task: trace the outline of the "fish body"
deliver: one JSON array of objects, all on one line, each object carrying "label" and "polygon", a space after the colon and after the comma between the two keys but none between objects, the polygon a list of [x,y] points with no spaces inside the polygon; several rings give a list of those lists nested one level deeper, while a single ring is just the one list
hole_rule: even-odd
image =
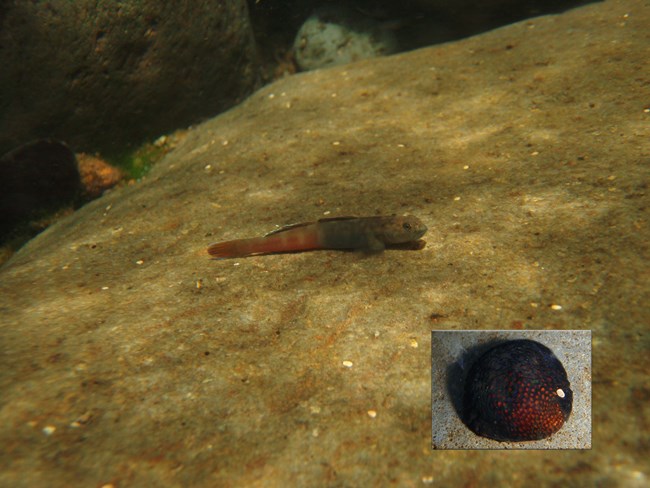
[{"label": "fish body", "polygon": [[321,249],[354,249],[370,251],[383,251],[387,245],[400,244],[417,241],[428,229],[416,216],[390,216],[388,217],[344,217],[323,219],[313,222],[290,225],[271,232],[262,237],[229,241],[211,244],[208,248],[208,253],[215,258],[230,258],[272,253],[303,251]]}]

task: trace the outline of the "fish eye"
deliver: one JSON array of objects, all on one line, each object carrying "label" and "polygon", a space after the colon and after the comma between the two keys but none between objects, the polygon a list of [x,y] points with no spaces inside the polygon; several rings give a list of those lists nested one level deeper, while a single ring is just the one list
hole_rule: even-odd
[{"label": "fish eye", "polygon": [[403,228],[406,230],[411,230],[411,226],[410,223],[406,222],[404,223],[403,224]]}]

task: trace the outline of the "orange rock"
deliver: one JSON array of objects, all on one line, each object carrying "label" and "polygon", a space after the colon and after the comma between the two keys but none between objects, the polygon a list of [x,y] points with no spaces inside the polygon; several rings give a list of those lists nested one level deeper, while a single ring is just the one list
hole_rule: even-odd
[{"label": "orange rock", "polygon": [[83,153],[76,155],[78,163],[79,172],[81,177],[83,196],[89,199],[95,199],[102,195],[104,191],[111,188],[121,181],[125,175],[120,169],[110,165],[98,157]]}]

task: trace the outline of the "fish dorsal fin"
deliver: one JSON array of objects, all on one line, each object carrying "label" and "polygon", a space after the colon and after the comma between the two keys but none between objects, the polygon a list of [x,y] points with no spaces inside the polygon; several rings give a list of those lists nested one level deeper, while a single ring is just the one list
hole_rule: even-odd
[{"label": "fish dorsal fin", "polygon": [[354,220],[360,218],[353,216],[342,216],[340,217],[336,217],[319,219],[317,222],[310,222],[291,224],[283,226],[266,234],[265,233],[265,237],[297,228],[308,226],[317,223],[326,222],[341,221]]},{"label": "fish dorsal fin", "polygon": [[306,223],[302,223],[292,224],[286,225],[274,230],[267,233],[263,236],[265,237],[290,230],[297,228],[308,226],[313,224],[316,222],[304,222]]},{"label": "fish dorsal fin", "polygon": [[335,217],[319,219],[318,222],[322,222],[341,221],[359,219],[359,217],[351,216],[343,216],[339,217]]}]

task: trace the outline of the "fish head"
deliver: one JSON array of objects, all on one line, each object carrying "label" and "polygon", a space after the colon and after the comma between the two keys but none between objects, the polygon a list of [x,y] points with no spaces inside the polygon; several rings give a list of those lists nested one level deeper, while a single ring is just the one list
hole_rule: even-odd
[{"label": "fish head", "polygon": [[397,244],[415,241],[422,237],[427,232],[427,227],[421,220],[414,216],[394,216],[383,225],[382,233],[386,244]]}]

